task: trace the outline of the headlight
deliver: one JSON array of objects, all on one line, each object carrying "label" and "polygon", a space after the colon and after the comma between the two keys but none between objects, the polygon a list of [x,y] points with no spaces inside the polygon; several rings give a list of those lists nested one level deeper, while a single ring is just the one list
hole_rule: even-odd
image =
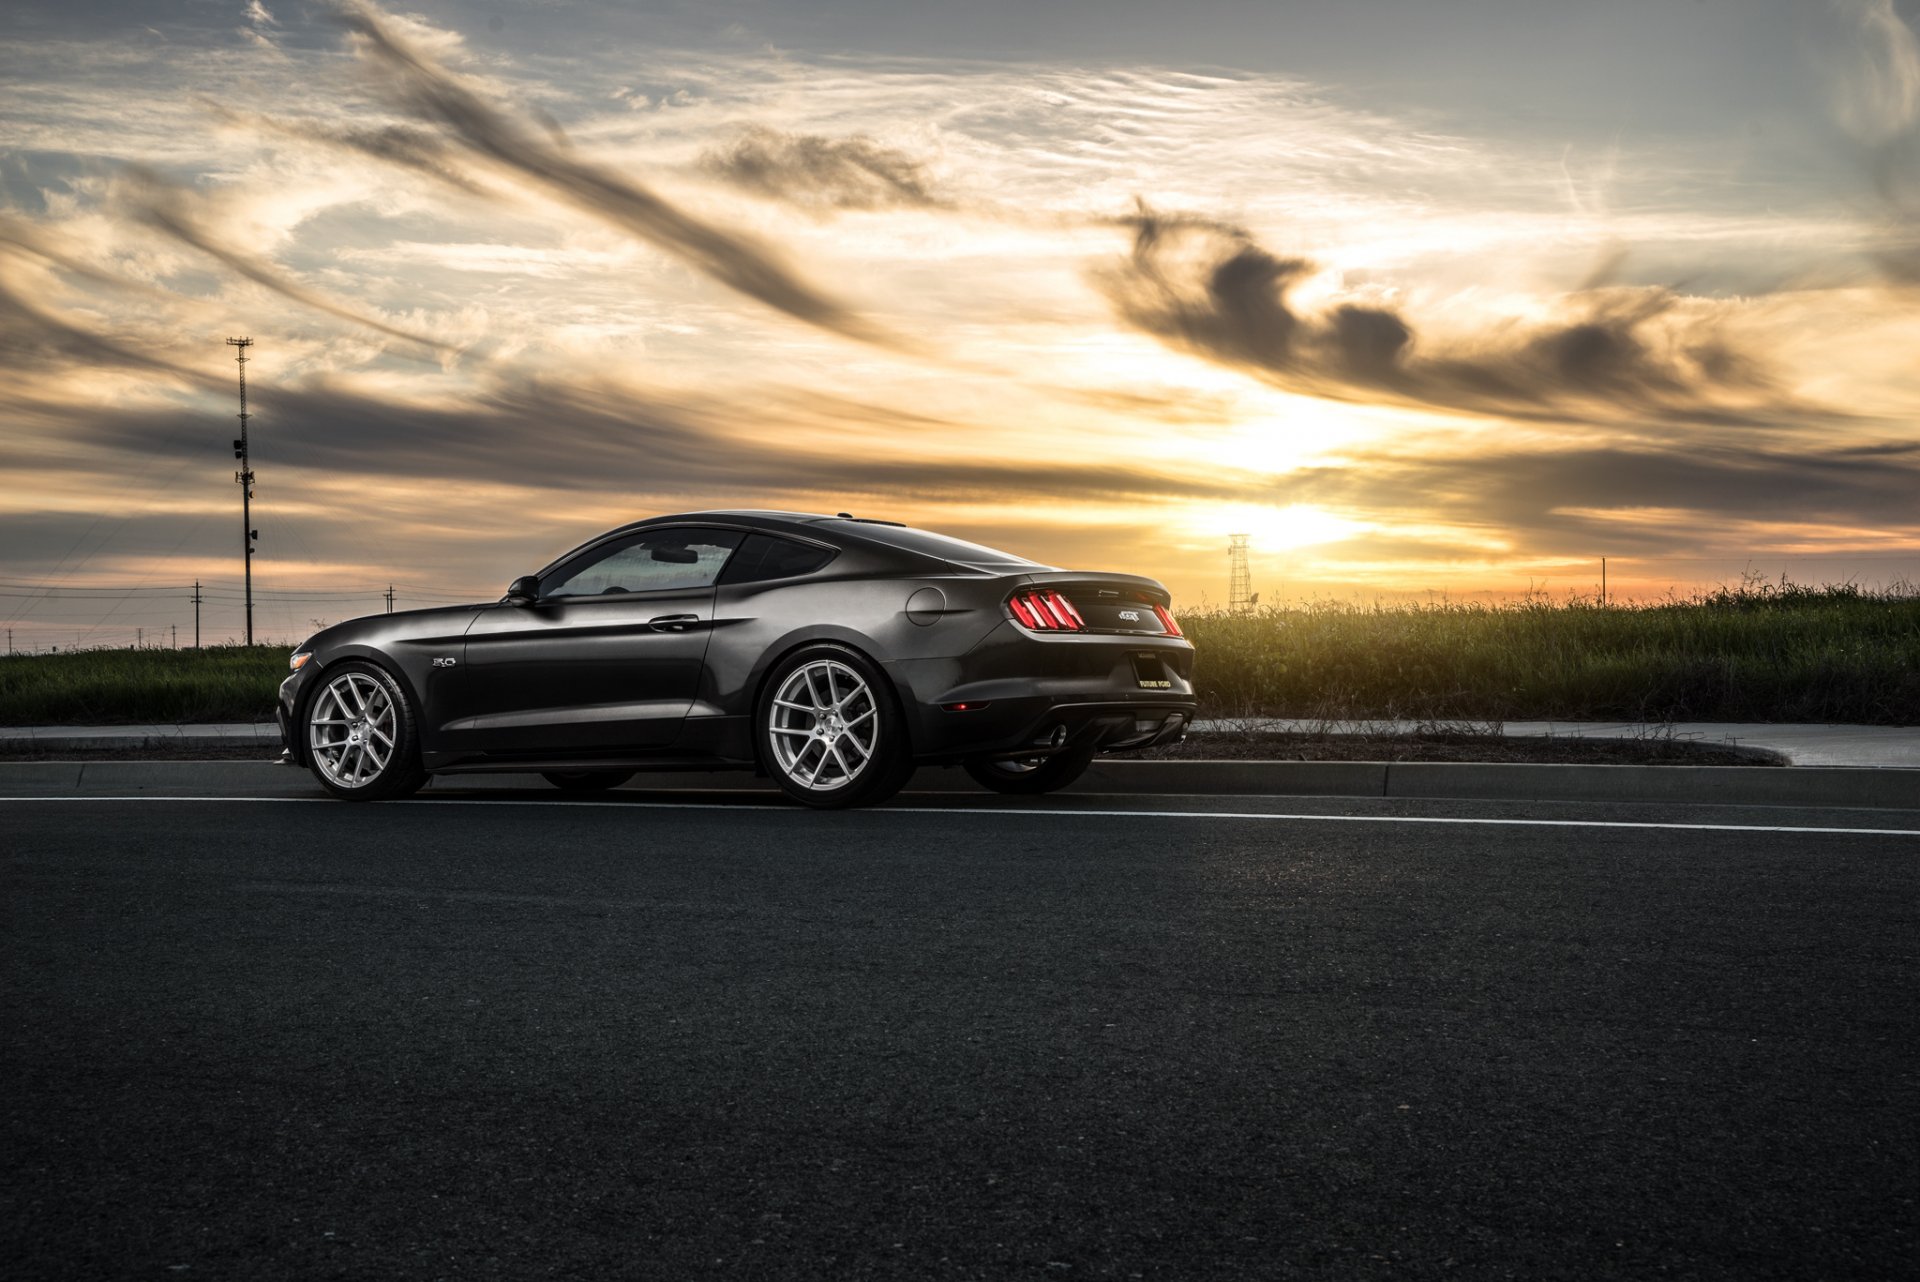
[{"label": "headlight", "polygon": [[296,651],[290,657],[290,670],[299,671],[312,657],[311,651]]}]

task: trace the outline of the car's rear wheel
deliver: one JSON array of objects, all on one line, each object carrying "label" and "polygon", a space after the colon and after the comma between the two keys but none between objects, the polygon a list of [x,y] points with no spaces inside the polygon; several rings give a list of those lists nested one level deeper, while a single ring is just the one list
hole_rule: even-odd
[{"label": "car's rear wheel", "polygon": [[304,719],[310,768],[322,786],[338,798],[359,801],[387,800],[413,794],[427,781],[427,772],[421,768],[416,719],[404,692],[392,675],[374,664],[356,660],[339,663],[325,673],[324,683],[308,703]]},{"label": "car's rear wheel", "polygon": [[580,793],[606,791],[617,787],[631,779],[635,772],[610,770],[606,771],[543,771],[541,776],[554,786],[564,791]]},{"label": "car's rear wheel", "polygon": [[1089,747],[1082,749],[1069,749],[1048,757],[1016,760],[970,759],[962,764],[975,781],[996,792],[1015,795],[1037,795],[1055,791],[1077,780],[1090,765],[1096,754],[1096,748]]},{"label": "car's rear wheel", "polygon": [[873,804],[897,793],[914,771],[903,718],[881,672],[868,659],[847,647],[817,644],[783,659],[767,680],[758,719],[762,760],[784,793],[803,804],[818,808],[837,808]]}]

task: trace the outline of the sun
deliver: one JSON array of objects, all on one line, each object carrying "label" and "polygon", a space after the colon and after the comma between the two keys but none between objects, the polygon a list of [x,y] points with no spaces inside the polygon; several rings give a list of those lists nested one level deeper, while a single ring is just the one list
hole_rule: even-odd
[{"label": "sun", "polygon": [[1231,534],[1247,534],[1256,553],[1293,549],[1347,539],[1370,528],[1367,524],[1339,516],[1318,507],[1303,504],[1275,505],[1235,504],[1196,507],[1185,524],[1194,535],[1223,542]]}]

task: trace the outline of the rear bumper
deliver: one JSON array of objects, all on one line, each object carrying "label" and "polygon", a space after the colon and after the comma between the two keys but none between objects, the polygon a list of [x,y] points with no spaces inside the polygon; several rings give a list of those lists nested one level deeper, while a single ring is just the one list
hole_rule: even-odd
[{"label": "rear bumper", "polygon": [[907,703],[916,760],[932,764],[974,757],[1033,757],[1092,745],[1100,752],[1133,750],[1180,738],[1191,725],[1197,709],[1191,679],[1194,652],[1190,644],[1177,638],[1076,635],[1036,638],[1008,623],[960,659],[889,664]]},{"label": "rear bumper", "polygon": [[[1183,739],[1195,718],[1196,706],[1192,701],[1057,703],[1044,699],[1012,700],[994,726],[959,721],[955,743],[947,748],[947,758],[974,757],[1026,759],[1091,748],[1101,753],[1136,750]],[[945,714],[959,720],[975,714],[967,712]],[[990,728],[994,733],[980,737],[978,731]],[[1009,725],[1020,727],[1007,734],[1004,729]]]}]

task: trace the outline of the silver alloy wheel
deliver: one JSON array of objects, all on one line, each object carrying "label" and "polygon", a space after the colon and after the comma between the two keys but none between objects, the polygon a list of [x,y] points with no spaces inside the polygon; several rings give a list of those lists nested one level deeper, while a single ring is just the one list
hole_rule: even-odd
[{"label": "silver alloy wheel", "polygon": [[874,695],[867,682],[847,664],[831,659],[816,659],[797,668],[779,685],[769,706],[768,727],[775,764],[789,780],[809,790],[828,791],[846,786],[862,774],[879,748],[879,717]]},{"label": "silver alloy wheel", "polygon": [[308,717],[310,756],[328,780],[343,788],[356,788],[380,778],[393,756],[397,735],[395,703],[384,684],[367,672],[349,671],[334,677],[315,698]]}]

